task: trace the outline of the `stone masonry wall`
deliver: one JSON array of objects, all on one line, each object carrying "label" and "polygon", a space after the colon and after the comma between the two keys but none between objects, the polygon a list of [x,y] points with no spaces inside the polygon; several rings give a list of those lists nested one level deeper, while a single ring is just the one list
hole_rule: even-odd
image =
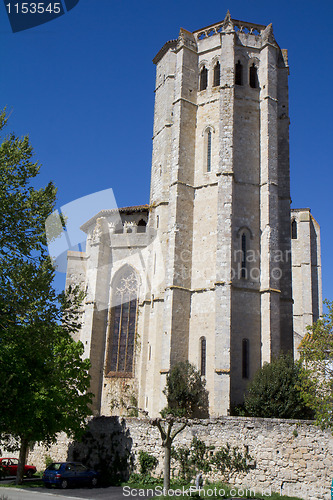
[{"label": "stone masonry wall", "polygon": [[[221,417],[216,419],[204,420],[193,420],[192,425],[179,434],[174,445],[185,445],[189,446],[194,436],[217,448],[228,443],[232,446],[237,446],[243,451],[246,446],[254,461],[253,466],[247,474],[238,474],[234,480],[236,488],[255,488],[259,493],[273,491],[291,496],[297,496],[306,500],[330,500],[330,486],[333,475],[333,440],[330,432],[321,430],[310,421],[230,417]],[[163,460],[163,451],[158,430],[150,425],[148,419],[110,417],[101,417],[91,420],[88,436],[84,445],[70,442],[64,435],[60,435],[57,443],[48,450],[38,445],[29,453],[28,462],[36,465],[39,470],[44,469],[45,455],[50,455],[53,460],[80,460],[95,468],[101,461],[116,460],[121,463],[125,456],[136,466],[139,451],[144,450],[156,456],[159,462],[157,472],[162,472]],[[218,479],[217,475],[210,479]]]}]

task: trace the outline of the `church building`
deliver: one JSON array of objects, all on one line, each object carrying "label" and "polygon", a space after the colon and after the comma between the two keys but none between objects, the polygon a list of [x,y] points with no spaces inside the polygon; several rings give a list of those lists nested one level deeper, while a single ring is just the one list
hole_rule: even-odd
[{"label": "church building", "polygon": [[228,415],[235,405],[241,403],[248,383],[259,368],[281,352],[293,351],[297,358],[297,348],[307,325],[318,319],[321,313],[320,228],[308,209],[291,209],[289,156],[288,53],[276,43],[272,27],[233,19],[228,12],[223,21],[193,32],[181,29],[178,39],[166,42],[152,61],[156,66],[155,101],[150,199],[147,205],[102,210],[82,226],[87,235],[86,252],[68,252],[67,284],[81,284],[86,291],[80,338],[91,361],[91,389],[95,396],[94,409],[96,415],[124,414],[134,408],[145,410],[151,416],[157,416],[166,403],[163,391],[169,370],[179,361],[190,360],[200,371],[209,392],[209,412],[211,416]]}]

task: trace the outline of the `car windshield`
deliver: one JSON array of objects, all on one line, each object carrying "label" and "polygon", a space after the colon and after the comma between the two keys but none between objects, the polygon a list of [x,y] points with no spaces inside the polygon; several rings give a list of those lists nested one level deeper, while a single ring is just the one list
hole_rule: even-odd
[{"label": "car windshield", "polygon": [[63,463],[53,463],[46,469],[51,470],[59,470],[62,464]]}]

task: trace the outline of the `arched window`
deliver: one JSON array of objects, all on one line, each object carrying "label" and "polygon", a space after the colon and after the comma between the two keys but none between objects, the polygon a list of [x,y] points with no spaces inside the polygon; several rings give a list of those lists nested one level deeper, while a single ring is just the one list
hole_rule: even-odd
[{"label": "arched window", "polygon": [[249,340],[247,339],[243,339],[242,342],[242,378],[246,378],[245,379],[249,378]]},{"label": "arched window", "polygon": [[247,240],[246,235],[247,234],[243,233],[241,239],[242,260],[241,265],[241,277],[246,279],[247,275]]},{"label": "arched window", "polygon": [[201,337],[200,342],[200,371],[202,376],[205,376],[206,374],[206,339],[205,337]]},{"label": "arched window", "polygon": [[199,90],[204,90],[207,88],[208,78],[208,72],[205,66],[201,69],[200,75]]},{"label": "arched window", "polygon": [[235,84],[238,85],[243,85],[243,67],[240,61],[239,59],[235,66]]},{"label": "arched window", "polygon": [[111,313],[111,325],[109,335],[109,340],[107,362],[107,371],[109,376],[131,377],[133,374],[134,352],[137,313],[138,278],[133,268],[127,267],[114,282],[112,288],[112,298],[113,305]]},{"label": "arched window", "polygon": [[142,233],[146,232],[146,228],[147,222],[142,219],[138,222],[137,229],[137,233]]},{"label": "arched window", "polygon": [[212,134],[211,129],[208,129],[207,134],[207,172],[211,172],[211,164],[212,146]]},{"label": "arched window", "polygon": [[214,67],[214,77],[213,86],[215,86],[213,87],[220,86],[220,64],[221,63],[217,62]]},{"label": "arched window", "polygon": [[291,238],[293,239],[297,239],[297,223],[295,219],[293,221],[292,219],[291,228]]},{"label": "arched window", "polygon": [[258,88],[259,86],[257,71],[257,69],[254,63],[253,63],[249,71],[249,79],[250,87],[253,88]]}]

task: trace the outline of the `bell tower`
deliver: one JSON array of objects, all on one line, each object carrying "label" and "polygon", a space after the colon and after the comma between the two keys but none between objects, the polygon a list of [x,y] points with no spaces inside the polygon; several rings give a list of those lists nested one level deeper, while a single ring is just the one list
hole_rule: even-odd
[{"label": "bell tower", "polygon": [[281,352],[293,350],[290,217],[288,82],[287,52],[280,49],[274,38],[272,25],[267,26],[234,20],[228,11],[224,21],[191,33],[182,28],[178,39],[167,42],[155,57],[156,78],[151,197],[151,219],[164,243],[165,279],[162,288],[151,292],[155,295],[165,290],[163,304],[160,309],[162,316],[160,392],[165,384],[165,375],[175,362],[187,359],[203,370],[210,396],[210,414],[227,414],[232,406],[241,402],[248,381],[262,364]]}]

